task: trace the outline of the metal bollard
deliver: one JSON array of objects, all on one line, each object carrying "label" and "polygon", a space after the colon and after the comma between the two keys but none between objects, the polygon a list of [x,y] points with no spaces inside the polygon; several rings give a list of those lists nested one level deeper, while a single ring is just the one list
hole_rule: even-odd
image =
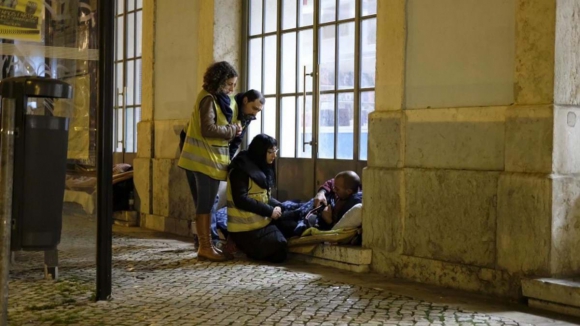
[{"label": "metal bollard", "polygon": [[8,315],[8,300],[9,296],[8,289],[10,259],[12,209],[14,148],[15,126],[15,103],[13,99],[2,98],[0,140],[0,250],[0,325],[7,325]]}]

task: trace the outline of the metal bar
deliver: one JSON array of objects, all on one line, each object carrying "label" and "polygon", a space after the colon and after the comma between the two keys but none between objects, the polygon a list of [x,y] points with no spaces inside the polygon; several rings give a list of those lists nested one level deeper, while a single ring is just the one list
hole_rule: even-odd
[{"label": "metal bar", "polygon": [[12,209],[13,179],[14,150],[15,107],[14,102],[5,101],[1,111],[2,115],[1,119],[0,140],[0,210],[1,217],[0,222],[0,308],[0,325],[7,325],[9,292],[8,286],[10,257]]},{"label": "metal bar", "polygon": [[306,66],[303,66],[303,103],[302,110],[303,108],[302,117],[302,142],[303,148],[302,152],[305,152],[305,144],[306,146],[305,137],[305,120],[306,92],[306,84],[305,86],[306,80]]},{"label": "metal bar", "polygon": [[99,99],[99,105],[97,115],[97,185],[97,265],[96,300],[106,300],[111,296],[112,282],[111,276],[112,266],[112,162],[112,117],[114,101],[114,91],[113,87],[114,73],[113,65],[114,59],[114,1],[98,1],[99,65],[98,93]]},{"label": "metal bar", "polygon": [[362,4],[361,0],[357,0],[355,8],[355,56],[354,69],[355,73],[354,80],[353,109],[353,150],[354,148],[353,157],[355,162],[358,162],[360,158],[360,115],[361,109],[360,102],[361,66],[361,53],[362,49],[361,32],[362,29],[360,16],[362,12],[361,8]]},{"label": "metal bar", "polygon": [[[338,156],[338,142],[337,144],[338,138],[338,95],[335,91],[339,89],[338,85],[339,75],[340,71],[339,70],[339,48],[340,44],[339,35],[339,25],[337,22],[334,27],[335,27],[335,55],[334,53],[335,61],[335,77],[334,84],[335,82],[334,88],[335,92],[333,92],[334,96],[333,100],[334,102],[334,136],[333,134],[334,142],[334,149],[333,154],[335,160]],[[337,15],[339,10],[335,10]]]},{"label": "metal bar", "polygon": [[312,184],[313,193],[317,191],[318,182],[316,179],[316,174],[318,163],[317,161],[318,157],[318,140],[315,136],[318,130],[319,110],[319,103],[320,97],[318,93],[319,91],[319,49],[320,43],[319,39],[320,1],[314,1],[313,12],[313,52],[312,93],[312,137],[311,143],[313,164],[313,186]]}]

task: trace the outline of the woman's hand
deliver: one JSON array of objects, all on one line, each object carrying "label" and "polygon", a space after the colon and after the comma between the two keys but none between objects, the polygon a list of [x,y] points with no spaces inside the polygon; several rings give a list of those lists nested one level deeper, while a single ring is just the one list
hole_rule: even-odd
[{"label": "woman's hand", "polygon": [[276,207],[275,207],[272,213],[271,218],[275,220],[279,218],[282,214],[281,208],[278,206]]},{"label": "woman's hand", "polygon": [[239,122],[235,124],[236,128],[237,126],[236,137],[240,136],[243,130],[243,128]]}]

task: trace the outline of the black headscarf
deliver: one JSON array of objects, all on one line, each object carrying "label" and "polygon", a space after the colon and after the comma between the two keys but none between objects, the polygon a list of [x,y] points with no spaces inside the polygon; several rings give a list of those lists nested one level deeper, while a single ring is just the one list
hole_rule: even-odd
[{"label": "black headscarf", "polygon": [[230,169],[238,168],[245,172],[257,185],[264,189],[269,189],[275,185],[276,181],[274,164],[268,164],[266,160],[267,151],[278,145],[277,141],[273,138],[265,134],[256,135],[248,147],[248,150],[240,152],[231,162]]},{"label": "black headscarf", "polygon": [[233,113],[233,111],[230,106],[231,102],[231,98],[226,94],[224,93],[220,93],[216,95],[215,94],[217,102],[220,107],[221,111],[225,116],[229,124],[231,124]]}]

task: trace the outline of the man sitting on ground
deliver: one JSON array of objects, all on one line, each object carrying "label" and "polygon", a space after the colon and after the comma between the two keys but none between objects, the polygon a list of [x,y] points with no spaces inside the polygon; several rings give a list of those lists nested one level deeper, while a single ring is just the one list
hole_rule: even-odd
[{"label": "man sitting on ground", "polygon": [[[344,171],[337,174],[334,178],[327,181],[321,186],[313,200],[313,208],[319,207],[322,203],[326,206],[322,212],[318,214],[315,221],[316,227],[320,230],[331,230],[351,208],[358,204],[362,203],[361,181],[359,176],[353,171]],[[301,234],[313,224],[306,221],[302,221],[295,230],[294,234],[298,236]]]}]

